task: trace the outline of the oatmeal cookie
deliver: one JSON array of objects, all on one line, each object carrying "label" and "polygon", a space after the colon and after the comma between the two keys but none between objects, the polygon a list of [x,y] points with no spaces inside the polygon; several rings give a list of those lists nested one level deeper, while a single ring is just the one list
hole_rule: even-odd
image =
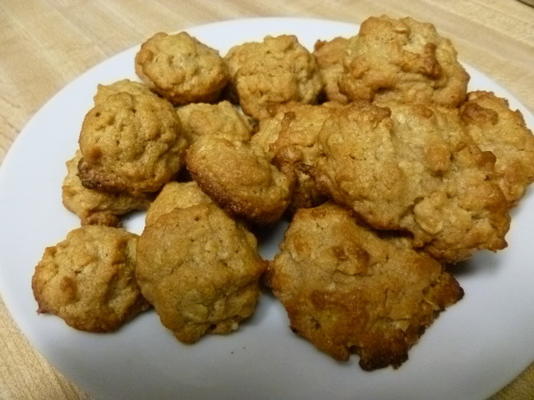
[{"label": "oatmeal cookie", "polygon": [[96,93],[93,98],[95,105],[103,103],[111,96],[121,93],[127,93],[133,96],[140,96],[145,95],[152,96],[153,94],[150,90],[145,84],[127,79],[123,79],[108,85],[98,84]]},{"label": "oatmeal cookie", "polygon": [[66,163],[67,169],[67,175],[63,181],[62,190],[62,199],[63,203],[66,208],[80,217],[82,225],[101,225],[116,226],[120,225],[120,216],[136,210],[146,210],[150,204],[150,198],[147,196],[141,196],[137,197],[124,193],[115,194],[89,189],[83,186],[78,176],[78,164],[81,158],[81,153],[77,151],[75,157]]},{"label": "oatmeal cookie", "polygon": [[267,156],[259,146],[255,146],[247,141],[231,141],[217,137],[203,136],[191,145],[187,152],[186,163],[188,170],[201,189],[226,210],[235,215],[259,224],[269,224],[279,219],[289,203],[292,191],[292,181],[270,162]]},{"label": "oatmeal cookie", "polygon": [[72,230],[65,240],[52,247],[46,248],[43,256],[35,270],[32,281],[32,288],[39,307],[37,312],[55,314],[64,320],[67,324],[76,329],[93,332],[107,332],[115,330],[142,311],[148,309],[148,304],[141,294],[134,277],[136,245],[138,237],[119,228],[91,225]]},{"label": "oatmeal cookie", "polygon": [[269,117],[271,107],[293,101],[304,103],[314,103],[322,88],[322,82],[317,64],[313,56],[300,44],[294,35],[282,35],[277,37],[267,36],[261,43],[251,42],[233,47],[225,57],[230,73],[232,86],[245,113],[259,119]]},{"label": "oatmeal cookie", "polygon": [[240,224],[234,221],[214,204],[200,204],[190,207],[176,209],[159,217],[156,221],[146,226],[140,238],[137,251],[138,263],[136,275],[143,294],[155,308],[164,326],[171,330],[177,339],[185,343],[194,343],[207,333],[229,333],[238,329],[239,323],[253,314],[260,294],[259,279],[266,266],[257,254],[255,237]]},{"label": "oatmeal cookie", "polygon": [[224,138],[230,140],[247,140],[251,137],[252,127],[246,116],[240,113],[239,110],[226,100],[216,104],[196,103],[190,104],[180,107],[176,110],[181,122],[184,135],[188,139],[189,143],[193,143],[198,138],[204,136],[214,136]]},{"label": "oatmeal cookie", "polygon": [[170,212],[178,208],[187,208],[195,205],[212,203],[211,199],[199,188],[195,181],[182,183],[180,182],[171,182],[166,184],[151,205],[146,214],[146,225],[151,225],[161,216]]},{"label": "oatmeal cookie", "polygon": [[351,208],[376,229],[408,231],[413,235],[416,247],[422,247],[435,257],[445,262],[456,262],[467,258],[477,249],[499,250],[506,246],[505,235],[509,227],[510,218],[506,200],[498,185],[494,168],[495,158],[492,153],[481,151],[466,132],[456,110],[432,105],[412,105],[390,104],[388,108],[362,104],[357,107],[349,107],[326,121],[319,135],[321,154],[314,170],[315,179],[320,188],[338,203]]},{"label": "oatmeal cookie", "polygon": [[379,104],[385,101],[395,101],[415,103],[433,102],[442,105],[454,107],[459,105],[465,98],[469,76],[457,60],[457,53],[449,39],[441,37],[432,24],[419,22],[409,17],[398,19],[383,16],[369,18],[362,23],[358,34],[349,40],[343,62],[343,75],[340,80],[341,92],[347,96],[349,100],[360,100],[374,101]]},{"label": "oatmeal cookie", "polygon": [[180,105],[195,102],[211,102],[216,100],[228,81],[229,77],[227,67],[217,51],[207,46],[185,32],[172,35],[160,32],[155,34],[143,44],[135,59],[135,68],[138,75],[150,88],[176,105]]},{"label": "oatmeal cookie", "polygon": [[121,81],[111,87],[100,86],[99,91],[107,94],[97,95],[97,103],[85,116],[79,140],[82,157],[78,166],[80,179],[86,188],[116,193],[126,192],[136,196],[144,193],[157,191],[178,172],[182,164],[183,153],[186,147],[186,141],[182,134],[179,120],[171,104],[150,92],[144,93],[136,83]]},{"label": "oatmeal cookie", "polygon": [[338,360],[347,360],[353,352],[359,355],[361,368],[371,370],[389,366],[398,367],[407,360],[409,351],[442,310],[458,301],[463,295],[463,291],[453,276],[444,271],[441,265],[423,252],[413,251],[408,240],[398,237],[383,237],[356,222],[349,211],[329,203],[316,208],[302,209],[297,212],[287,231],[279,253],[269,267],[269,283],[277,297],[285,307],[289,317],[291,329],[321,350]]},{"label": "oatmeal cookie", "polygon": [[466,124],[468,132],[480,148],[485,151],[491,151],[496,157],[495,167],[500,187],[510,205],[515,205],[524,194],[526,189],[534,180],[534,134],[526,127],[524,119],[519,111],[512,111],[505,99],[497,97],[492,92],[476,91],[468,94],[467,102],[462,106],[462,117]]}]

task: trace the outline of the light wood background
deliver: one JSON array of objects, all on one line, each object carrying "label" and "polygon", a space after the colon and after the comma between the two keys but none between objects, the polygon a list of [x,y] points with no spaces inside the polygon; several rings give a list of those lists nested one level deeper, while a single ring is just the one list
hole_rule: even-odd
[{"label": "light wood background", "polygon": [[[371,15],[409,16],[434,23],[442,34],[451,38],[458,49],[461,58],[492,77],[517,96],[530,110],[534,110],[534,9],[515,0],[451,0],[445,1],[433,0],[402,1],[390,0],[373,1],[337,0],[324,1],[302,0],[278,0],[262,1],[248,0],[226,1],[206,0],[186,1],[164,0],[147,1],[139,0],[0,0],[0,163],[12,142],[27,121],[49,98],[66,84],[90,67],[116,53],[142,41],[156,31],[171,31],[219,20],[258,16],[312,16],[354,22],[359,22]],[[0,299],[0,399],[88,399],[90,398],[65,379],[32,348],[13,323],[4,305]],[[534,399],[534,364],[529,369],[494,397],[497,399]]]}]

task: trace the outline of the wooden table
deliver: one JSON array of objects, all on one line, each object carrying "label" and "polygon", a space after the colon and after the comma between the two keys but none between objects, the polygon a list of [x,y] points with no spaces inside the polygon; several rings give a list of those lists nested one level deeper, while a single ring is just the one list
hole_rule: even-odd
[{"label": "wooden table", "polygon": [[[156,31],[171,31],[219,20],[256,16],[309,16],[359,22],[371,15],[410,16],[434,23],[440,32],[453,40],[462,59],[492,77],[515,94],[528,107],[534,111],[534,9],[514,0],[431,1],[423,0],[404,2],[393,0],[371,1],[332,0],[328,2],[308,0],[274,0],[259,2],[254,0],[222,1],[198,0],[193,2],[168,0],[143,1],[139,0],[22,0],[1,0],[0,8],[0,163],[12,142],[28,120],[54,93],[91,66],[122,50],[140,42]],[[19,399],[84,399],[89,398],[48,364],[27,342],[12,321],[0,299],[0,398],[4,400]],[[534,364],[495,397],[497,399],[534,399]]]}]

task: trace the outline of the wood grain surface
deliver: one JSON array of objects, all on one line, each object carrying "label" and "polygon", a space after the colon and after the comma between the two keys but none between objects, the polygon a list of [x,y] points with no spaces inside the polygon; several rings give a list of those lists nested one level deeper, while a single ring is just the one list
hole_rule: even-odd
[{"label": "wood grain surface", "polygon": [[[517,96],[530,110],[534,110],[534,9],[515,0],[450,0],[446,1],[346,0],[315,1],[311,0],[273,0],[260,2],[252,0],[222,1],[201,0],[191,1],[159,0],[1,0],[0,6],[0,163],[12,142],[28,120],[49,98],[69,82],[90,67],[116,53],[142,41],[156,31],[173,31],[196,25],[220,20],[260,16],[289,16],[326,18],[359,23],[370,15],[409,16],[434,23],[442,35],[452,39],[462,59],[493,78]],[[90,399],[62,376],[33,349],[17,328],[0,299],[0,399]],[[494,399],[534,399],[534,364],[497,395]]]}]

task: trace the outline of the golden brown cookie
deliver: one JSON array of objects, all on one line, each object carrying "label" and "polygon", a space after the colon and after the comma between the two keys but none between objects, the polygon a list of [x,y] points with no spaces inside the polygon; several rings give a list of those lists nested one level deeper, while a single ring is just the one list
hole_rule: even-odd
[{"label": "golden brown cookie", "polygon": [[79,140],[82,158],[79,164],[79,177],[86,188],[116,193],[125,192],[137,196],[143,193],[157,191],[178,172],[182,164],[182,158],[186,145],[186,141],[182,134],[179,120],[171,104],[148,91],[144,93],[137,82],[120,81],[110,87],[100,86],[98,90],[104,93],[96,95],[96,104],[85,116]]},{"label": "golden brown cookie", "polygon": [[171,330],[180,341],[187,343],[194,343],[207,333],[229,333],[237,329],[240,322],[253,314],[260,293],[259,279],[266,266],[257,254],[255,237],[240,224],[234,221],[214,204],[200,204],[186,208],[178,208],[161,216],[154,222],[146,226],[138,244],[138,264],[136,272],[138,281],[143,294],[155,308],[164,326]]},{"label": "golden brown cookie", "polygon": [[325,122],[318,138],[322,152],[313,173],[320,188],[337,202],[353,209],[369,224],[376,229],[409,231],[414,237],[416,247],[422,247],[433,256],[443,261],[454,262],[465,259],[478,249],[500,250],[506,246],[504,237],[509,227],[508,205],[497,183],[494,168],[495,158],[492,153],[481,151],[465,131],[456,109],[433,106],[391,104],[388,109],[363,104],[347,108]]},{"label": "golden brown cookie", "polygon": [[327,100],[334,101],[341,103],[345,103],[348,101],[347,96],[340,91],[340,80],[344,73],[343,62],[349,39],[341,37],[337,37],[329,41],[324,41],[320,40],[315,43],[314,49],[314,53],[324,84],[324,90]]},{"label": "golden brown cookie", "polygon": [[86,188],[82,184],[78,176],[78,164],[81,158],[81,153],[77,151],[75,157],[66,163],[67,169],[67,175],[63,181],[62,190],[62,199],[65,207],[80,217],[82,225],[101,225],[116,226],[120,225],[120,216],[135,210],[146,210],[150,204],[150,199],[146,196],[135,197],[128,194],[116,194],[98,191]]},{"label": "golden brown cookie", "polygon": [[239,103],[246,113],[258,119],[267,118],[271,114],[269,108],[292,101],[304,103],[314,103],[322,87],[321,77],[314,57],[300,44],[294,35],[282,35],[276,37],[266,36],[262,42],[249,42],[232,48],[225,57],[230,73],[232,86],[239,99]]},{"label": "golden brown cookie", "polygon": [[445,272],[440,264],[424,253],[415,251],[411,248],[409,240],[397,237],[383,237],[355,222],[349,211],[330,203],[315,208],[302,209],[297,212],[287,231],[279,253],[269,267],[269,282],[276,296],[286,308],[290,321],[291,329],[337,360],[347,360],[353,352],[359,355],[362,369],[369,370],[390,366],[398,367],[408,359],[408,351],[442,310],[458,301],[463,296],[463,291],[453,276]]},{"label": "golden brown cookie", "polygon": [[457,106],[465,99],[467,84],[469,77],[457,60],[457,54],[450,40],[440,36],[432,24],[419,22],[409,17],[398,19],[383,16],[369,18],[362,23],[358,34],[350,39],[347,45],[345,57],[343,62],[344,70],[340,83],[341,92],[347,96],[349,100],[366,100],[380,103],[390,101],[417,103],[432,102],[447,106]]},{"label": "golden brown cookie", "polygon": [[49,313],[57,315],[73,328],[93,332],[107,332],[115,330],[139,313],[147,309],[149,305],[141,295],[134,276],[136,253],[137,236],[118,228],[92,225],[82,227],[71,231],[65,240],[52,247],[46,248],[43,257],[35,269],[32,281],[32,289],[38,304],[40,313]]},{"label": "golden brown cookie", "polygon": [[185,136],[191,144],[198,138],[206,135],[219,137],[231,140],[247,140],[251,137],[252,128],[246,116],[240,113],[239,110],[226,100],[216,104],[196,103],[190,104],[177,108],[176,111],[180,119]]},{"label": "golden brown cookie", "polygon": [[510,110],[507,100],[495,96],[492,92],[476,91],[468,94],[467,102],[462,106],[462,117],[466,124],[468,132],[480,148],[485,151],[491,151],[496,157],[495,167],[500,187],[510,205],[515,205],[524,194],[526,189],[534,180],[534,135],[527,127],[520,112]]},{"label": "golden brown cookie", "polygon": [[318,135],[326,119],[330,118],[346,106],[339,103],[329,102],[318,105],[310,105],[293,102],[281,105],[273,117],[261,120],[258,131],[253,135],[250,143],[254,146],[259,146],[271,161],[275,165],[295,183],[288,210],[291,214],[299,208],[317,206],[325,200],[324,194],[319,192],[311,172],[321,151],[317,141]]},{"label": "golden brown cookie", "polygon": [[309,105],[291,102],[280,106],[273,117],[261,120],[258,131],[252,136],[251,142],[252,146],[259,146],[267,156],[267,158],[294,182],[293,192],[288,209],[289,213],[293,213],[296,209],[317,206],[326,200],[325,194],[319,191],[313,177],[312,171],[316,163],[321,150],[317,142],[318,135],[325,121],[344,108],[343,104],[335,102],[327,102],[320,105]]},{"label": "golden brown cookie", "polygon": [[[326,103],[320,106],[314,105],[293,104],[280,108],[273,120],[279,121],[278,127],[279,131],[277,140],[269,147],[274,154],[273,162],[288,176],[292,177],[295,181],[295,186],[290,204],[288,208],[291,213],[300,208],[314,207],[322,203],[325,199],[325,195],[319,191],[313,176],[313,170],[322,151],[317,139],[323,125],[327,119],[334,117],[343,106],[334,107],[330,104]],[[268,129],[275,130],[270,125]]]},{"label": "golden brown cookie", "polygon": [[155,222],[159,217],[172,211],[178,208],[186,208],[201,204],[212,203],[211,199],[199,188],[195,181],[182,183],[180,182],[171,182],[166,184],[151,205],[146,214],[146,225],[149,225]]},{"label": "golden brown cookie", "polygon": [[249,142],[233,141],[211,136],[203,136],[193,143],[187,151],[186,160],[187,169],[203,191],[216,201],[223,208],[233,214],[259,224],[269,224],[279,219],[289,203],[292,191],[292,181],[271,163],[261,147],[253,145]]},{"label": "golden brown cookie", "polygon": [[93,99],[95,104],[105,103],[105,102],[110,96],[115,95],[121,93],[127,93],[133,96],[153,95],[149,88],[144,84],[139,82],[132,81],[128,79],[123,79],[108,85],[99,84],[97,87],[97,91]]},{"label": "golden brown cookie", "polygon": [[159,32],[143,43],[135,59],[135,68],[138,75],[150,88],[176,105],[186,104],[193,102],[210,102],[215,101],[226,84],[229,78],[227,68],[225,64],[217,51],[207,46],[185,32],[172,35]]}]

